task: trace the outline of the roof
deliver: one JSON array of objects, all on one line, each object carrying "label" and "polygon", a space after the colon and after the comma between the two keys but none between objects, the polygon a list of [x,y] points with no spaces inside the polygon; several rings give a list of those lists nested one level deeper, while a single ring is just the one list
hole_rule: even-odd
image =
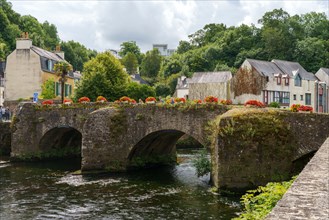
[{"label": "roof", "polygon": [[329,76],[329,68],[320,68],[320,70],[321,70]]},{"label": "roof", "polygon": [[33,46],[30,48],[40,56],[43,57],[56,61],[63,61],[65,60],[60,57],[60,56],[55,53],[45,50],[35,46]]},{"label": "roof", "polygon": [[271,76],[271,77],[275,74],[283,74],[283,72],[277,67],[275,63],[267,61],[259,60],[250,59],[246,59],[250,64],[253,67],[261,74],[265,76]]},{"label": "roof", "polygon": [[317,79],[313,73],[308,72],[297,62],[286,61],[280,60],[275,60],[275,59],[271,61],[276,64],[282,71],[283,73],[287,74],[291,77],[294,77],[296,73],[299,73],[302,79],[307,80],[317,80]]},{"label": "roof", "polygon": [[191,79],[190,79],[185,76],[180,76],[177,80],[176,90],[177,89],[188,89],[189,87],[189,83]]},{"label": "roof", "polygon": [[131,75],[131,78],[132,80],[141,84],[149,85],[149,83],[144,80],[140,77],[140,74],[135,74]]},{"label": "roof", "polygon": [[218,72],[198,72],[194,73],[193,77],[189,80],[189,83],[220,83],[230,81],[228,80],[232,79],[232,73],[229,71],[222,71]]}]

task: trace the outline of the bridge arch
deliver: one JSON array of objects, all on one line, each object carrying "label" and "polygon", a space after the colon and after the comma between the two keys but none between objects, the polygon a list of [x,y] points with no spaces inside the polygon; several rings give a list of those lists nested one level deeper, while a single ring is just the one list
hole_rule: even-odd
[{"label": "bridge arch", "polygon": [[40,139],[38,147],[40,152],[47,155],[49,157],[66,157],[77,156],[81,157],[82,134],[79,130],[71,126],[65,125],[54,127],[45,131]]},{"label": "bridge arch", "polygon": [[128,153],[129,153],[127,157],[130,165],[135,166],[144,165],[142,164],[135,164],[139,162],[155,164],[167,164],[172,162],[176,162],[176,144],[179,139],[185,134],[191,137],[201,145],[204,146],[203,144],[191,135],[179,130],[175,129],[163,129],[151,132],[150,132],[142,138],[136,142]]}]

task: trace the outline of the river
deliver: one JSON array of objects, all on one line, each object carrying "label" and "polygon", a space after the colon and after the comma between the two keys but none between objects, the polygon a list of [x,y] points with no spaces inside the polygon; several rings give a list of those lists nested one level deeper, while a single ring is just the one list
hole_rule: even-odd
[{"label": "river", "polygon": [[178,151],[178,158],[181,163],[173,167],[167,167],[150,169],[118,174],[78,175],[73,175],[72,172],[80,168],[80,160],[67,160],[33,163],[14,163],[0,164],[0,220],[55,219],[148,219],[152,220],[159,219],[230,219],[236,216],[241,210],[238,197],[229,197],[212,193],[208,184],[209,176],[198,178],[195,174],[195,170],[191,161],[195,154],[193,150]]}]

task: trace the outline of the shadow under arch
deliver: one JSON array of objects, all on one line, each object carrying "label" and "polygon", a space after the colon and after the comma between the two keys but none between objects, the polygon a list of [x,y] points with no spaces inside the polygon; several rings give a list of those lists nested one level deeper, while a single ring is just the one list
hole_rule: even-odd
[{"label": "shadow under arch", "polygon": [[[133,147],[128,156],[128,163],[130,168],[143,167],[159,165],[167,165],[176,163],[176,143],[185,133],[181,131],[172,129],[168,129],[166,130],[161,130],[150,133],[142,138],[137,144]],[[188,134],[187,135],[191,137],[198,142],[197,140]]]},{"label": "shadow under arch", "polygon": [[294,175],[298,175],[304,168],[313,157],[316,154],[317,150],[314,150],[298,158],[293,161],[292,162],[292,174]]},{"label": "shadow under arch", "polygon": [[60,158],[77,157],[81,158],[82,135],[81,132],[74,128],[69,126],[63,126],[61,127],[56,127],[51,129],[45,133],[42,137],[39,142],[39,149],[44,158]]}]

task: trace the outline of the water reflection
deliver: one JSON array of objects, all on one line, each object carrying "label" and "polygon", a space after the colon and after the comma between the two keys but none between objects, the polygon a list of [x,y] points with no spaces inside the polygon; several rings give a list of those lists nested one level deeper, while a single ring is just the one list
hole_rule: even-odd
[{"label": "water reflection", "polygon": [[56,161],[45,163],[12,164],[0,167],[0,219],[131,219],[231,219],[240,209],[237,202],[238,198],[223,197],[209,193],[209,177],[197,178],[195,174],[195,170],[192,166],[191,161],[193,154],[189,153],[179,154],[183,162],[175,167],[167,167],[137,171],[133,171],[127,174],[108,174],[96,175],[73,175],[72,172],[80,167],[79,161]]}]

